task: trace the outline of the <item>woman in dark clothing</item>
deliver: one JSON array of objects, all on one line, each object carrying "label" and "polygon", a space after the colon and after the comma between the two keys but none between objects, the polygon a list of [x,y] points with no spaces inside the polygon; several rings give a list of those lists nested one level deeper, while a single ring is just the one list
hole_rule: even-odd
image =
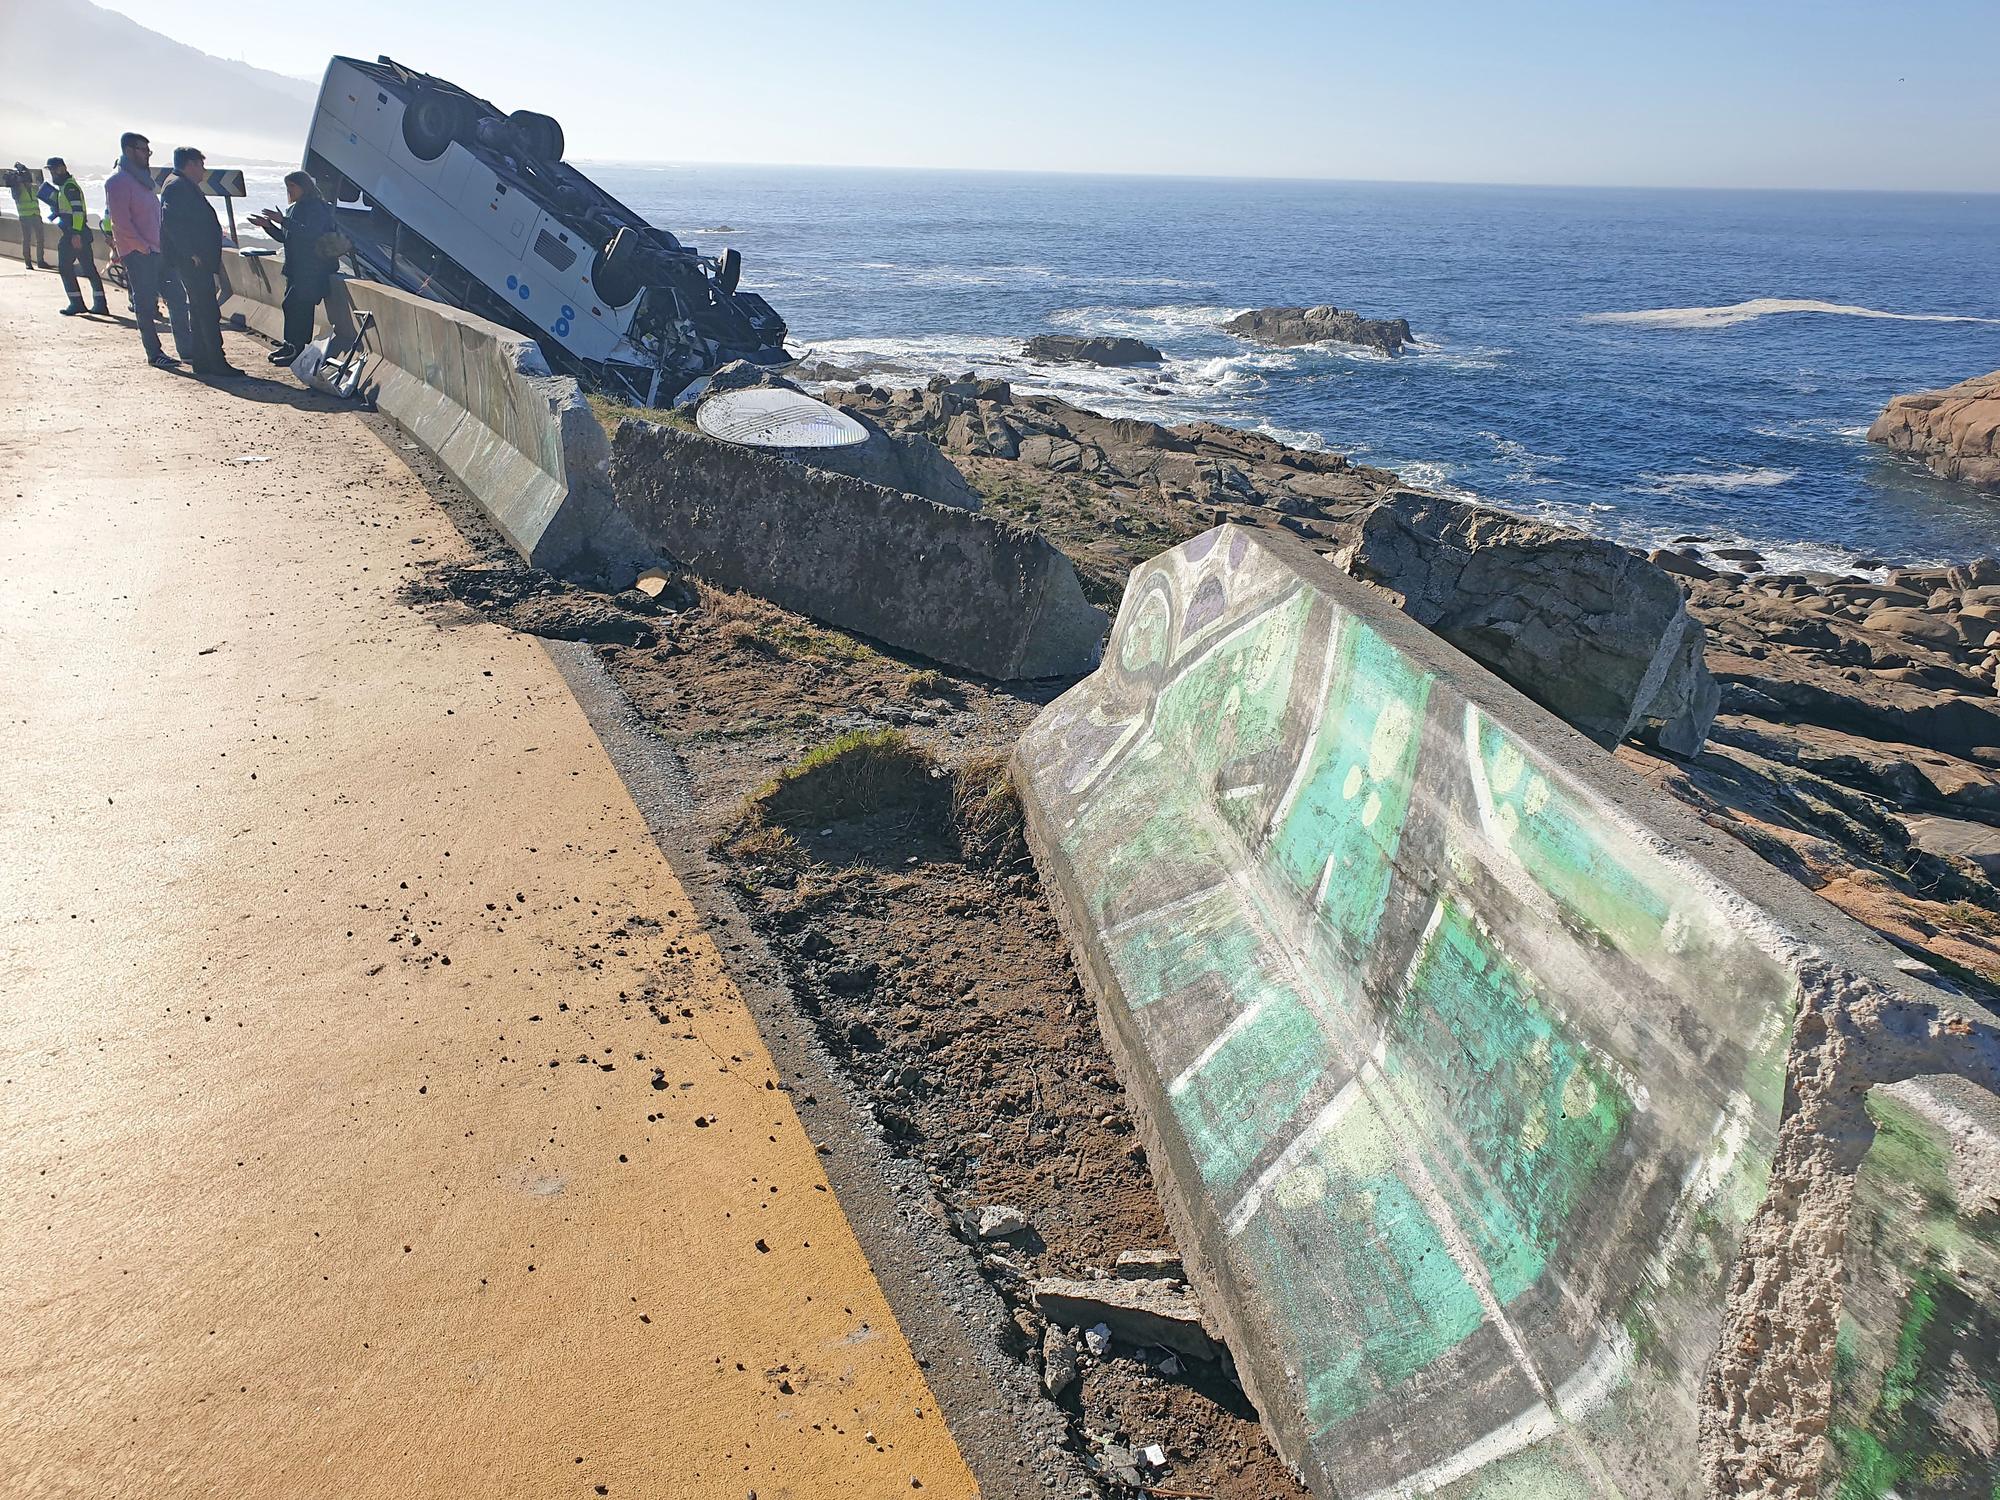
[{"label": "woman in dark clothing", "polygon": [[283,273],[287,284],[283,300],[284,344],[269,357],[273,364],[290,364],[312,338],[319,306],[326,299],[337,267],[342,242],[331,205],[324,199],[310,173],[295,170],[284,177],[289,206],[281,219],[275,209],[266,209],[249,220],[285,246]]}]

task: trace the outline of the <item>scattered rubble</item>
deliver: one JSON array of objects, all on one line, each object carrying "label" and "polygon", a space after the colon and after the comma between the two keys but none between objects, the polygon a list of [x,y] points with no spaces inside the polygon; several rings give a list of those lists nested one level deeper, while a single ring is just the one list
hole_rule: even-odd
[{"label": "scattered rubble", "polygon": [[1035,1307],[1053,1323],[1072,1328],[1107,1328],[1112,1337],[1132,1347],[1164,1347],[1193,1360],[1217,1360],[1224,1356],[1223,1344],[1207,1329],[1199,1301],[1183,1282],[1119,1277],[1090,1280],[1046,1276],[1033,1282],[1029,1290]]}]

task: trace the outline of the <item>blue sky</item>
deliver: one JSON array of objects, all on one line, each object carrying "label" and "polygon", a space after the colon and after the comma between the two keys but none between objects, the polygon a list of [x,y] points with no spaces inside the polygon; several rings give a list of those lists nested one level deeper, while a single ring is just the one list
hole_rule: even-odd
[{"label": "blue sky", "polygon": [[242,7],[238,0],[116,0],[112,7],[207,50],[291,74],[316,76],[330,53],[390,54],[512,107],[537,107],[563,119],[575,157],[1643,186],[1864,187],[2000,192],[2000,0],[1943,0],[1917,8],[1855,3],[1631,3],[1306,3],[1300,0],[1204,5],[1114,0],[967,5],[874,0],[850,6],[782,0],[740,5],[622,0],[340,1],[339,5]]}]

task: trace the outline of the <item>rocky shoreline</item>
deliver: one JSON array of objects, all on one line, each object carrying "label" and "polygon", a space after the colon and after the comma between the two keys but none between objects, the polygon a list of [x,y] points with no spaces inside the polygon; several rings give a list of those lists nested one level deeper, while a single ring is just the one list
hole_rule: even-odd
[{"label": "rocky shoreline", "polygon": [[1868,430],[1867,439],[1920,460],[1938,477],[2000,492],[2000,370],[1946,388],[1895,396]]},{"label": "rocky shoreline", "polygon": [[[1688,759],[1626,742],[1616,752],[1733,836],[1923,962],[1991,997],[2000,992],[2000,561],[1982,560],[1947,569],[1896,569],[1885,576],[1764,571],[1761,558],[1709,552],[1676,559],[1688,614],[1706,630],[1706,666],[1721,691],[1708,745]],[[1263,435],[1202,422],[1176,427],[1094,414],[1050,397],[1017,394],[1003,381],[934,378],[924,390],[855,385],[822,394],[891,432],[924,436],[956,464],[990,509],[1035,526],[1075,561],[1090,596],[1114,605],[1127,572],[1142,559],[1222,521],[1286,530],[1330,556],[1351,555],[1370,512],[1394,495],[1412,492],[1395,474],[1330,453],[1291,448]]]}]

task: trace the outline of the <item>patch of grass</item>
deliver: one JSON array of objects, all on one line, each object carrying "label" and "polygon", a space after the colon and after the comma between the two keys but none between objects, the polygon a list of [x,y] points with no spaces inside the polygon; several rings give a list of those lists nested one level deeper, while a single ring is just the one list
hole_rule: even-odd
[{"label": "patch of grass", "polygon": [[896,729],[853,730],[814,749],[751,797],[748,811],[765,824],[821,824],[901,807],[917,810],[938,805],[944,789],[929,752]]},{"label": "patch of grass", "polygon": [[2000,914],[1964,900],[1952,902],[1945,907],[1945,913],[1954,923],[1984,934],[2000,935]]},{"label": "patch of grass", "polygon": [[941,672],[934,669],[922,669],[911,673],[904,679],[903,688],[908,696],[921,698],[942,699],[957,697],[956,686]]},{"label": "patch of grass", "polygon": [[797,870],[809,862],[806,852],[787,830],[764,823],[754,823],[745,826],[733,836],[721,841],[722,847],[743,863],[772,868]]},{"label": "patch of grass", "polygon": [[870,648],[851,636],[819,626],[748,594],[723,590],[697,580],[696,589],[700,611],[723,639],[738,647],[777,659],[805,659],[833,663],[857,663],[875,655]]},{"label": "patch of grass", "polygon": [[973,756],[952,772],[949,816],[962,856],[970,863],[1001,867],[1022,863],[1028,857],[1024,815],[1005,754],[994,752]]},{"label": "patch of grass", "polygon": [[608,437],[612,434],[620,421],[629,418],[692,431],[697,430],[691,418],[680,412],[670,409],[639,407],[599,393],[590,393],[585,397]]}]

